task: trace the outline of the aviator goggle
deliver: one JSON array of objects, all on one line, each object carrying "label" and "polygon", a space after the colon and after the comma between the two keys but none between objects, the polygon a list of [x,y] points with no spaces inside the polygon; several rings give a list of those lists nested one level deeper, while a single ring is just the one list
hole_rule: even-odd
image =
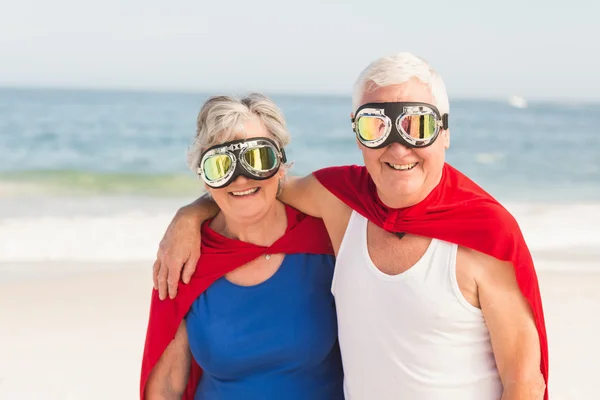
[{"label": "aviator goggle", "polygon": [[226,187],[241,175],[254,180],[262,180],[269,179],[277,173],[282,163],[287,162],[284,150],[278,148],[275,142],[268,138],[262,137],[231,141],[211,147],[202,154],[197,172],[208,186],[215,188]]},{"label": "aviator goggle", "polygon": [[352,121],[352,128],[361,144],[369,148],[377,149],[387,146],[394,142],[400,143],[408,147],[417,148],[427,147],[435,141],[441,129],[448,129],[448,114],[441,115],[436,107],[427,103],[407,102],[388,102],[384,103],[369,103],[359,107]]}]

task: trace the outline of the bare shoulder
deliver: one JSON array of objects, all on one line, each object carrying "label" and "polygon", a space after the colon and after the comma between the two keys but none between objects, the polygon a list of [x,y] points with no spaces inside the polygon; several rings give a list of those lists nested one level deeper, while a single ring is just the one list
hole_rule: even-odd
[{"label": "bare shoulder", "polygon": [[465,247],[459,246],[457,257],[457,268],[477,282],[485,282],[491,279],[495,280],[503,278],[505,279],[510,276],[514,277],[514,268],[511,262],[503,261],[478,251]]},{"label": "bare shoulder", "polygon": [[482,294],[491,293],[489,289],[494,287],[499,289],[509,287],[516,287],[516,280],[514,274],[514,269],[510,262],[504,262],[495,258],[475,250],[460,246],[458,248],[456,264],[456,277],[459,288],[466,300],[475,307],[482,308]]}]

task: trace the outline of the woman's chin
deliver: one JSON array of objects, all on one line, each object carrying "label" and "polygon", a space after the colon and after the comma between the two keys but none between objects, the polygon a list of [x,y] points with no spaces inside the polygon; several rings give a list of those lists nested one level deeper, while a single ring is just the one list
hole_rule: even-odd
[{"label": "woman's chin", "polygon": [[264,217],[275,202],[275,198],[269,202],[265,201],[264,197],[255,195],[252,195],[247,198],[229,198],[227,210],[225,210],[226,216],[241,222],[254,222]]}]

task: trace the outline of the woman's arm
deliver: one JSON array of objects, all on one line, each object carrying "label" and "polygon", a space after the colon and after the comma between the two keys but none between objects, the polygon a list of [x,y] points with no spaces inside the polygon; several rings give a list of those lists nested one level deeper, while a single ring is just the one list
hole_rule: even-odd
[{"label": "woman's arm", "polygon": [[191,365],[191,350],[190,352],[185,319],[181,323],[175,337],[171,342],[150,374],[146,387],[145,396],[147,400],[180,400],[186,388],[189,373]]}]

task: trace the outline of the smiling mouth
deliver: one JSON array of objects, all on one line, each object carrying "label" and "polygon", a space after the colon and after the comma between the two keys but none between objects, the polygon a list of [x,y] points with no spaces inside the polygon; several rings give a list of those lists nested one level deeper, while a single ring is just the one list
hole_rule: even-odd
[{"label": "smiling mouth", "polygon": [[418,163],[418,162],[406,164],[393,164],[385,162],[391,168],[395,170],[402,171],[407,171],[412,169],[419,164]]},{"label": "smiling mouth", "polygon": [[260,188],[259,187],[255,187],[255,188],[248,189],[243,191],[230,192],[229,194],[235,197],[241,197],[250,196],[258,192]]}]

